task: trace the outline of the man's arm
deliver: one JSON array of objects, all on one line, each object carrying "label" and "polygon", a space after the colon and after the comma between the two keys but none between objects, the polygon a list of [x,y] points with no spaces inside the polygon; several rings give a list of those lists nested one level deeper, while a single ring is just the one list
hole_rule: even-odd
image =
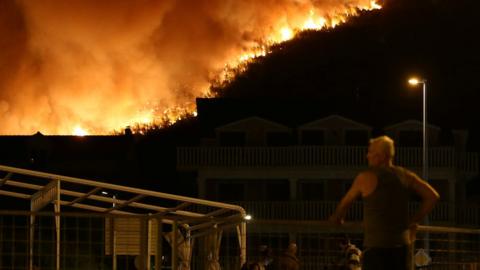
[{"label": "man's arm", "polygon": [[411,224],[415,224],[423,220],[432,209],[440,197],[437,191],[425,181],[423,180],[413,172],[407,172],[407,176],[410,181],[410,187],[421,199],[421,204],[418,210],[415,214],[411,219]]},{"label": "man's arm", "polygon": [[343,224],[346,213],[348,209],[351,205],[361,194],[361,189],[364,181],[365,175],[364,173],[360,173],[354,180],[352,185],[348,191],[341,200],[336,209],[333,215],[329,217],[329,221],[333,222],[337,224]]}]

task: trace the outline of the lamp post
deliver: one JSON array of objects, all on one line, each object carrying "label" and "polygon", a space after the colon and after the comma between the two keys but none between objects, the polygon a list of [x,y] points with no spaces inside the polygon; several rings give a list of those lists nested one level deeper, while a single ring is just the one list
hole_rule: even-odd
[{"label": "lamp post", "polygon": [[427,129],[427,105],[426,86],[427,80],[423,79],[412,78],[408,80],[409,84],[414,86],[420,84],[424,85],[423,86],[423,119],[422,123],[423,145],[423,165],[422,176],[424,180],[428,181],[428,154]]},{"label": "lamp post", "polygon": [[[428,181],[428,144],[427,137],[428,139],[427,126],[427,87],[427,80],[415,78],[411,78],[407,81],[410,85],[415,86],[422,83],[423,89],[423,119],[422,124],[423,144],[423,148],[422,157],[423,161],[422,172],[422,178],[426,181]],[[424,246],[425,251],[428,252],[429,248],[429,235],[426,231]],[[425,224],[428,225],[428,216],[425,219]]]}]

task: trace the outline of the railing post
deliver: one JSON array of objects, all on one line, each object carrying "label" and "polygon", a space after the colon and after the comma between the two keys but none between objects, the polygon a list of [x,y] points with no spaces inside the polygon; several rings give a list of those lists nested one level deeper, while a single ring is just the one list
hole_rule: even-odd
[{"label": "railing post", "polygon": [[116,217],[112,216],[108,219],[110,219],[110,246],[111,250],[110,251],[112,258],[112,270],[117,270],[116,245],[117,244],[116,237],[117,236],[115,222],[115,218]]},{"label": "railing post", "polygon": [[161,217],[160,217],[156,219],[157,223],[157,232],[155,261],[155,269],[161,269],[162,267],[163,246],[163,221]]}]

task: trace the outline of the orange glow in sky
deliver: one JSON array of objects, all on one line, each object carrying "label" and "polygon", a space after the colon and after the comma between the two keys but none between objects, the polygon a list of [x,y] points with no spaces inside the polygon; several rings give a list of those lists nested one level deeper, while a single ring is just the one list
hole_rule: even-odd
[{"label": "orange glow in sky", "polygon": [[49,135],[101,135],[123,130],[126,126],[147,125],[168,125],[188,115],[196,115],[195,98],[210,96],[210,82],[232,78],[227,71],[243,66],[257,57],[268,55],[270,46],[294,38],[300,31],[335,27],[360,11],[382,8],[374,1],[366,0],[336,1],[326,0],[236,0],[214,1],[208,0],[186,1],[163,0],[113,1],[79,0],[23,0],[13,1],[7,0],[0,10],[0,35],[6,37],[0,55],[0,134],[27,135],[39,132]]}]

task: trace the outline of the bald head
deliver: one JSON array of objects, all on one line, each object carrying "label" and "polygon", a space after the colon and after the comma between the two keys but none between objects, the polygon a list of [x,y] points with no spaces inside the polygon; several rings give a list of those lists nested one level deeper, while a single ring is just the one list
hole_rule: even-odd
[{"label": "bald head", "polygon": [[385,166],[392,165],[394,156],[395,155],[394,142],[390,137],[386,136],[382,136],[371,139],[369,142],[369,146],[367,156],[369,166],[375,167],[380,166]]}]

